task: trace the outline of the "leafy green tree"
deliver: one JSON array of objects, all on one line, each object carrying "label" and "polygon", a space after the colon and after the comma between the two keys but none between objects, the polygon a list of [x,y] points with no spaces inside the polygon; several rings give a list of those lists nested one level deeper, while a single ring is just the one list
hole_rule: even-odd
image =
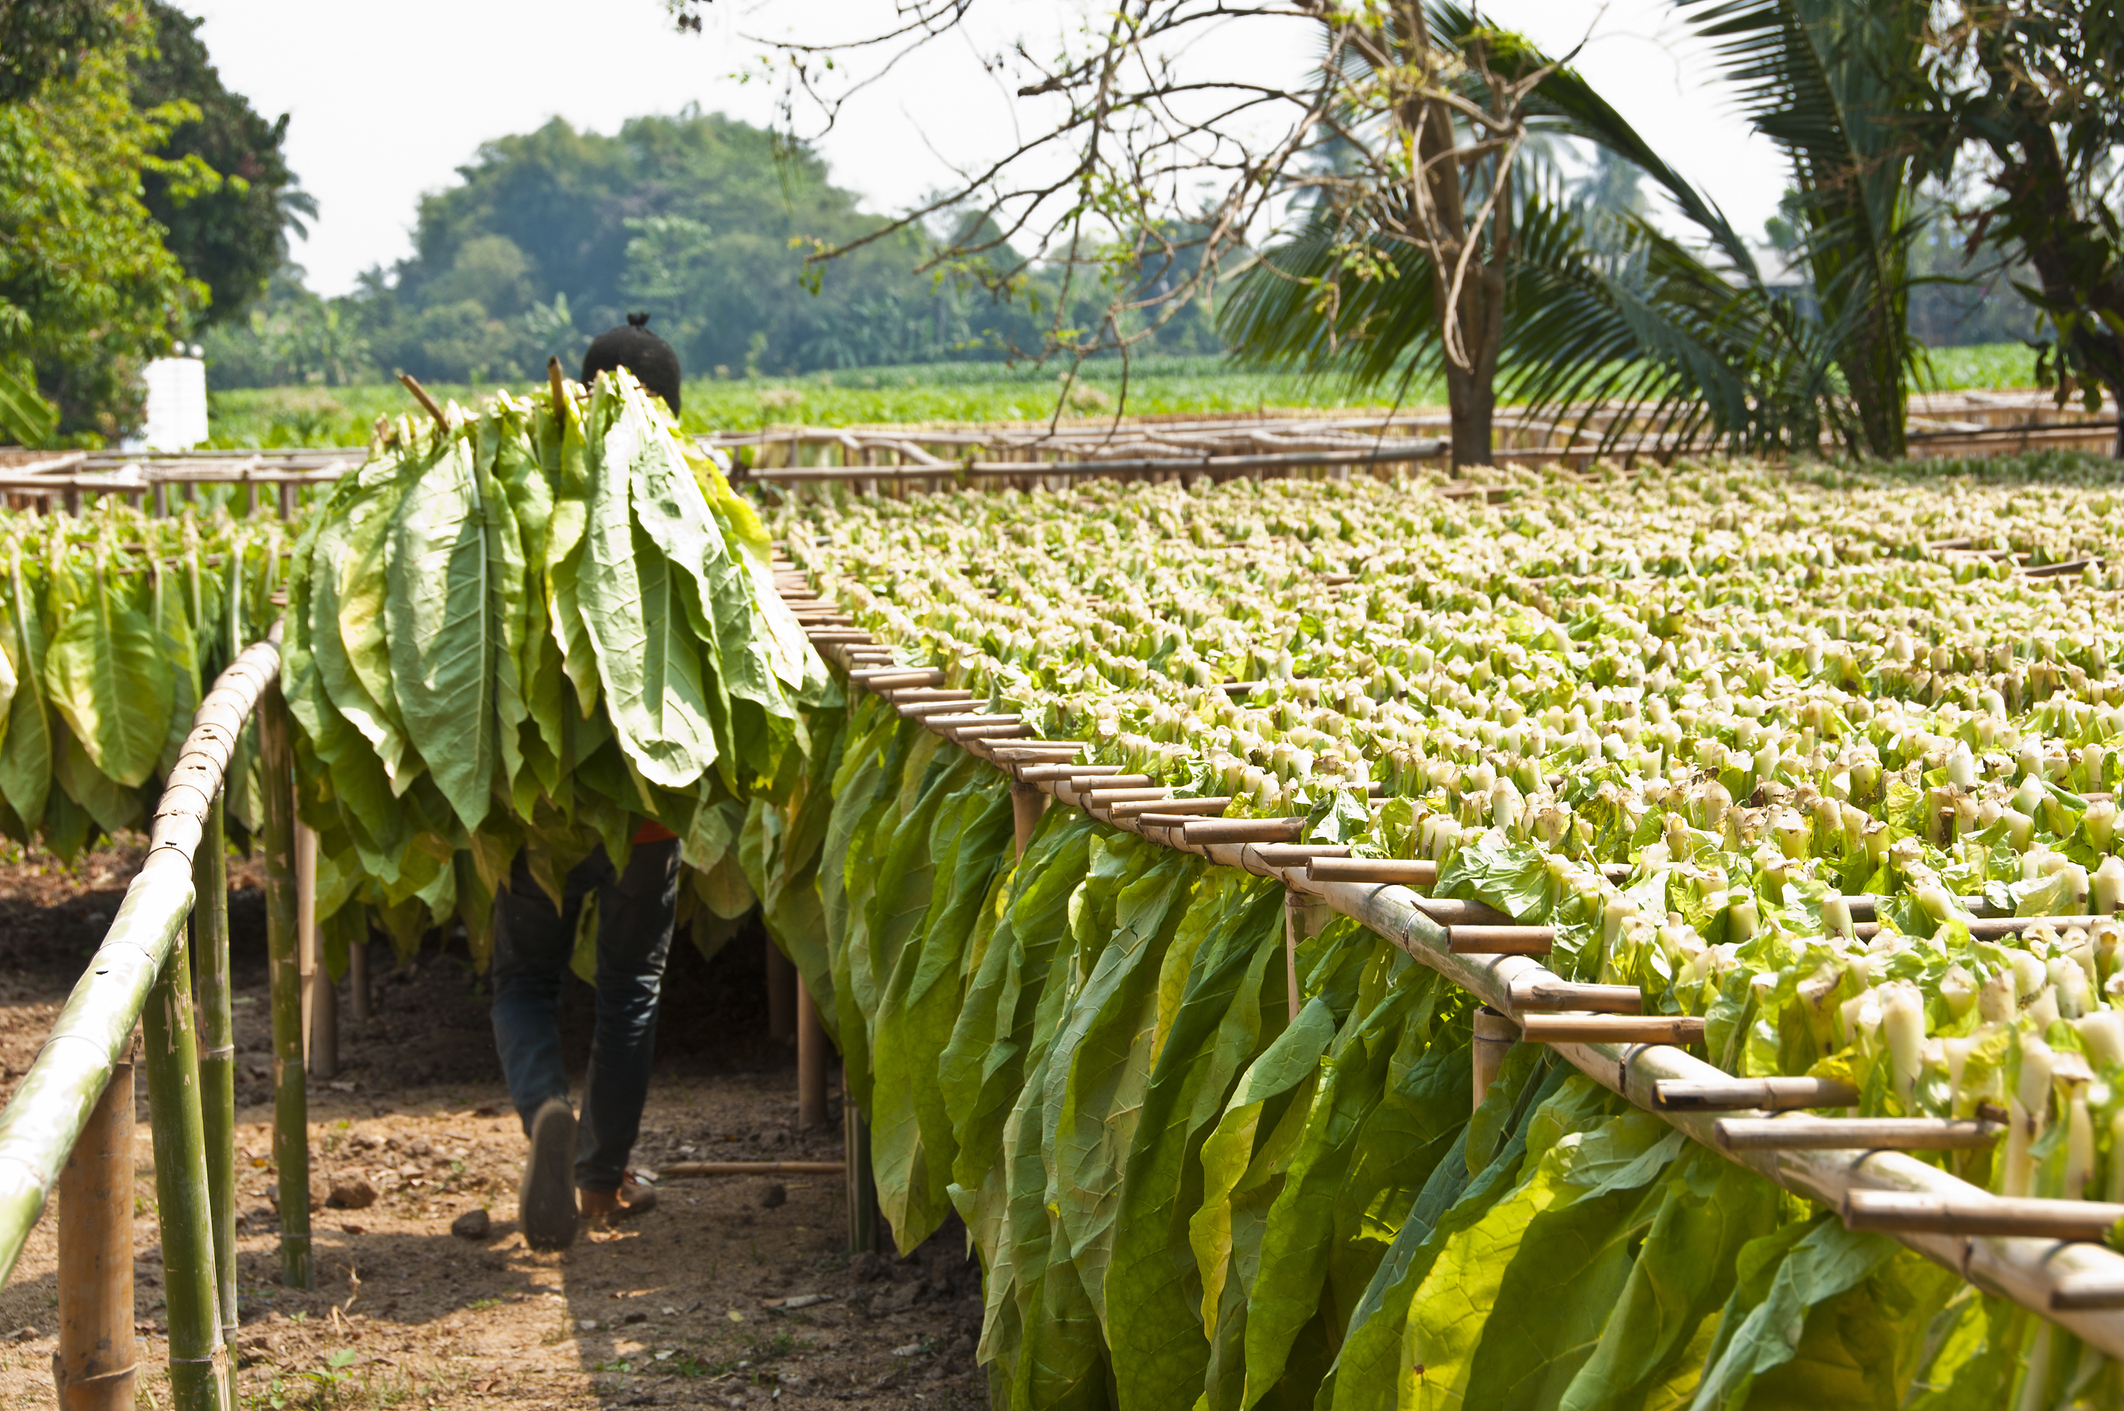
[{"label": "leafy green tree", "polygon": [[84,55],[116,43],[126,31],[126,9],[100,0],[5,0],[0,3],[0,103],[20,103],[34,96],[49,78],[70,73]]},{"label": "leafy green tree", "polygon": [[142,200],[141,175],[149,171],[166,180],[174,197],[207,195],[219,185],[218,175],[197,155],[157,156],[175,126],[199,111],[183,103],[142,110],[131,102],[126,65],[146,39],[136,11],[123,10],[134,22],[123,45],[77,53],[26,100],[0,105],[0,361],[19,380],[32,373],[39,393],[59,412],[57,436],[74,439],[116,437],[137,421],[143,396],[136,376],[142,364],[187,331],[208,294],[162,243],[162,230]]},{"label": "leafy green tree", "polygon": [[[1502,394],[1558,416],[1600,401],[1623,406],[1605,434],[1611,439],[1644,431],[1735,446],[1813,448],[1825,431],[1852,452],[1900,455],[1905,391],[1922,355],[1906,334],[1909,244],[1923,224],[1912,211],[1917,172],[1906,131],[1899,131],[1913,52],[1907,35],[1844,26],[1831,0],[1733,0],[1701,16],[1754,118],[1786,152],[1796,174],[1786,229],[1793,259],[1812,277],[1811,299],[1799,300],[1767,278],[1748,244],[1705,196],[1679,177],[1582,77],[1564,65],[1550,68],[1526,101],[1528,137],[1575,138],[1642,172],[1690,233],[1681,240],[1637,210],[1568,199],[1553,183],[1528,182],[1499,205],[1512,213],[1513,247],[1500,272],[1506,286],[1496,374]],[[1368,384],[1439,369],[1434,267],[1427,251],[1365,219],[1317,217],[1302,235],[1270,251],[1223,308],[1225,334],[1248,359]],[[1472,13],[1438,3],[1429,12],[1442,44],[1479,29]],[[1472,71],[1468,103],[1488,101]]]},{"label": "leafy green tree", "polygon": [[[1944,8],[1932,18],[1918,132],[1932,168],[1948,179],[1966,171],[1975,194],[1965,208],[1973,241],[1988,238],[2015,252],[2034,275],[2016,288],[2038,309],[2054,336],[2054,361],[2044,363],[2062,401],[2077,388],[2093,408],[2106,388],[2113,404],[2124,405],[2124,227],[2115,208],[2116,153],[2124,141],[2124,16],[2110,0],[2006,0]],[[2120,427],[2116,453],[2124,457],[2124,427]]]},{"label": "leafy green tree", "polygon": [[693,373],[722,368],[774,372],[989,355],[1027,337],[1024,310],[988,302],[966,279],[913,274],[922,241],[915,230],[873,246],[814,281],[806,280],[805,251],[822,235],[851,239],[871,228],[853,194],[832,185],[823,161],[803,146],[780,146],[770,132],[722,116],[692,112],[630,120],[613,136],[577,130],[562,120],[485,145],[461,171],[462,183],[422,199],[414,234],[415,254],[389,271],[373,269],[342,310],[378,365],[447,381],[536,376],[551,352],[572,361],[590,336],[646,309]]},{"label": "leafy green tree", "polygon": [[224,178],[213,191],[192,191],[155,168],[142,172],[143,200],[152,217],[166,229],[164,243],[212,294],[202,322],[213,325],[236,317],[266,290],[269,279],[287,256],[287,228],[317,214],[315,203],[288,168],[282,151],[288,117],[268,123],[244,97],[226,89],[196,31],[202,22],[159,0],[147,0],[145,12],[154,29],[152,47],[129,64],[134,105],[149,112],[176,101],[194,105],[198,114],[174,125],[156,154],[165,160],[196,158]]}]

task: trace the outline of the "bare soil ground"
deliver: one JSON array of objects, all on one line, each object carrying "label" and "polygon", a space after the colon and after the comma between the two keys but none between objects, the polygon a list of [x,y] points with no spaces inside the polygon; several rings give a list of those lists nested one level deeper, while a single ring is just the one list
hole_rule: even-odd
[{"label": "bare soil ground", "polygon": [[[666,1181],[656,1210],[559,1255],[528,1251],[514,1218],[523,1140],[502,1088],[481,984],[458,947],[425,949],[414,964],[376,976],[377,1018],[362,1026],[342,1017],[342,1070],[309,1091],[316,1288],[300,1292],[278,1284],[262,902],[254,866],[232,865],[232,939],[237,981],[240,1391],[245,1407],[603,1408],[620,1406],[970,1408],[986,1405],[985,1383],[972,1358],[980,1320],[979,1273],[955,1224],[907,1260],[848,1252],[844,1187],[837,1176]],[[682,938],[674,948],[659,1025],[657,1072],[635,1161],[650,1168],[683,1159],[839,1159],[839,1112],[822,1132],[796,1132],[794,1055],[765,1033],[761,937],[750,931],[706,962]],[[109,921],[140,856],[123,844],[63,865],[44,855],[0,854],[0,1083],[11,1093]],[[55,1296],[54,1210],[40,1223],[0,1298],[0,1407],[51,1407]],[[143,1407],[169,1405],[154,1184],[143,1078],[138,1109],[136,1327]],[[590,991],[570,978],[563,1029],[575,1075],[588,1051]],[[376,1194],[362,1209],[326,1207],[329,1191],[362,1182]],[[493,1225],[482,1239],[452,1235],[454,1219],[484,1209]],[[801,1294],[826,1296],[794,1310],[777,1305]]]}]

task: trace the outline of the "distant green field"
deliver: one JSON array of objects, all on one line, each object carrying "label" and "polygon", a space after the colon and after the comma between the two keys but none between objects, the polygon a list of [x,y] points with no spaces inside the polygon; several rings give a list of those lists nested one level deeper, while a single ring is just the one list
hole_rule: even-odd
[{"label": "distant green field", "polygon": [[[1124,402],[1119,363],[1102,362],[1085,374],[1068,404],[1061,404],[1061,383],[1054,369],[959,363],[810,374],[800,377],[691,381],[685,387],[683,421],[690,430],[750,430],[773,424],[848,425],[871,423],[1023,421],[1065,416],[1112,414],[1230,414],[1270,408],[1433,407],[1443,405],[1443,387],[1427,384],[1352,393],[1340,383],[1234,370],[1219,357],[1141,359],[1131,368]],[[217,392],[211,398],[212,445],[234,447],[364,444],[377,417],[408,411],[412,399],[396,383],[375,386],[282,388]],[[2019,344],[1934,350],[1930,386],[1939,390],[2032,386],[2034,354]],[[438,397],[467,401],[489,387],[438,386],[428,389]]]}]

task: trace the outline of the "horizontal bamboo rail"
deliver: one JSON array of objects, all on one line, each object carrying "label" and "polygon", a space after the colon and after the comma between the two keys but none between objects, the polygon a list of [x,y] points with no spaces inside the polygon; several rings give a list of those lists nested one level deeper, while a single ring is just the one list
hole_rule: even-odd
[{"label": "horizontal bamboo rail", "polygon": [[670,1179],[730,1175],[842,1175],[846,1170],[846,1163],[837,1161],[699,1161],[672,1163],[659,1169],[656,1173],[659,1179]]},{"label": "horizontal bamboo rail", "polygon": [[[1190,820],[1180,827],[1146,827],[1137,819],[1115,818],[1111,824],[1282,883],[1365,925],[1482,1001],[1493,1013],[1517,1020],[1526,1038],[1542,1030],[1552,1051],[1633,1104],[1658,1115],[1686,1136],[1787,1189],[1839,1211],[1854,1228],[1866,1228],[1868,1202],[1900,1196],[1936,1213],[1936,1224],[1911,1223],[1886,1231],[1906,1246],[1986,1290],[2041,1314],[2110,1356],[2124,1356],[2124,1292],[2108,1302],[2110,1290],[2124,1290],[2124,1257],[2098,1243],[2124,1209],[2063,1200],[2037,1203],[2065,1210],[2041,1215],[2056,1223],[2041,1234],[1975,1219],[1995,1197],[1908,1153],[1875,1148],[1731,1148],[1718,1139],[1720,1103],[1690,1101],[1732,1092],[1736,1079],[1672,1043],[1619,1034],[1614,1022],[1639,1016],[1527,1014],[1514,1005],[1516,985],[1564,981],[1524,953],[1470,954],[1453,945],[1452,905],[1424,898],[1405,886],[1313,879],[1303,858],[1267,862],[1262,838],[1243,830],[1246,824],[1303,825],[1303,820]],[[1075,801],[1067,780],[1043,776],[1029,781],[1061,802]],[[1701,1039],[1701,1019],[1675,1034],[1685,1042]],[[851,1163],[867,1159],[852,1142]],[[1568,1033],[1558,1021],[1575,1021],[1581,1028]],[[1016,777],[1019,766],[1004,761],[1001,766]],[[1828,1098],[1819,1087],[1807,1096]]]}]

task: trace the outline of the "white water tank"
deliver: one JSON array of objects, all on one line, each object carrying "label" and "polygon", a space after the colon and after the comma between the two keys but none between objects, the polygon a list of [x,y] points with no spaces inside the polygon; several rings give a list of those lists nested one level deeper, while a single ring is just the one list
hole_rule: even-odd
[{"label": "white water tank", "polygon": [[165,451],[190,449],[210,436],[205,368],[197,347],[188,354],[180,343],[171,356],[150,361],[142,374],[147,387],[146,419],[138,442],[127,442],[128,448]]}]

